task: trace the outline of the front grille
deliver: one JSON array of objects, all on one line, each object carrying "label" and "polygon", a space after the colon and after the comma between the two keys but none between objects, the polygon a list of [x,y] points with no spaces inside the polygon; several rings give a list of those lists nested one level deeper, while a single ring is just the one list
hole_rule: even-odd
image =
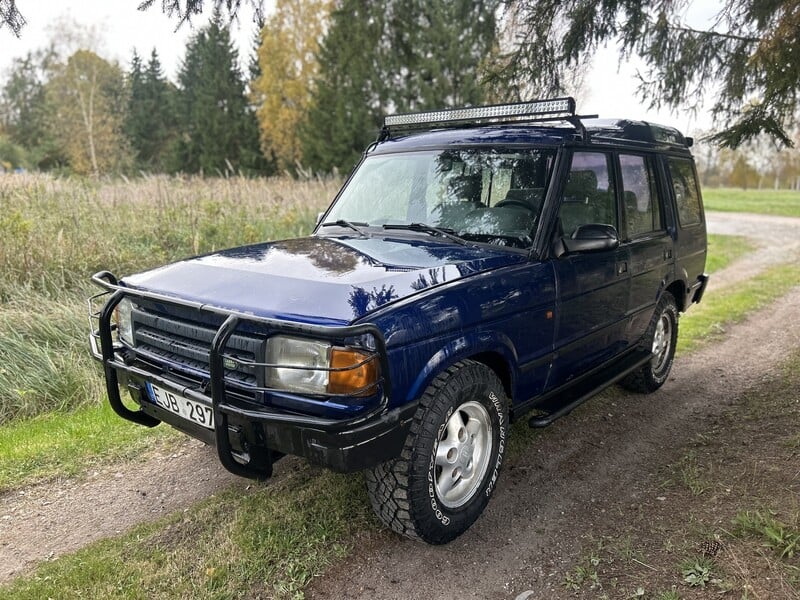
[{"label": "front grille", "polygon": [[[208,324],[199,323],[186,317],[161,314],[136,305],[132,312],[135,346],[135,352],[148,360],[202,379],[209,378],[209,361],[211,344],[216,334],[216,329]],[[225,355],[235,359],[225,370],[225,382],[241,387],[254,387],[259,385],[259,379],[254,366],[243,363],[263,362],[265,338],[243,334],[234,334],[227,342]]]}]

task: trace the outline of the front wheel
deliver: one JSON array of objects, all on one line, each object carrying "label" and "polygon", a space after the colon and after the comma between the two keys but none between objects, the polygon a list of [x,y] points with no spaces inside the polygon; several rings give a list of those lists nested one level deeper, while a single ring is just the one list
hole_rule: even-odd
[{"label": "front wheel", "polygon": [[433,544],[447,543],[468,529],[481,514],[494,490],[504,455],[508,428],[507,401],[503,388],[496,374],[485,365],[472,361],[462,361],[440,374],[422,396],[401,456],[381,464],[367,471],[366,476],[368,490],[373,509],[384,523],[398,533]]},{"label": "front wheel", "polygon": [[629,390],[644,393],[650,393],[660,388],[666,380],[672,368],[677,341],[679,314],[674,297],[668,292],[664,292],[658,304],[643,340],[643,349],[651,351],[651,359],[644,365],[630,374],[620,382],[621,386]]}]

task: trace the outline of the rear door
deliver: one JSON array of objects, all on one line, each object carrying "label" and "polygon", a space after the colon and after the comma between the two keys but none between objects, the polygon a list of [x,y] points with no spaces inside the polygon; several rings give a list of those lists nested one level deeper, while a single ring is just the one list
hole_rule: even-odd
[{"label": "rear door", "polygon": [[677,223],[675,251],[676,277],[685,281],[691,286],[705,270],[706,256],[706,227],[701,197],[694,163],[690,158],[676,157],[669,157],[666,162],[672,196],[677,215]]},{"label": "rear door", "polygon": [[628,250],[630,258],[629,267],[631,279],[629,312],[630,322],[626,333],[629,343],[635,344],[646,331],[661,292],[667,282],[673,279],[674,262],[673,255],[673,239],[666,228],[661,190],[657,180],[657,158],[651,155],[620,152],[618,158],[619,187],[621,192],[623,217],[621,225],[623,244]]}]

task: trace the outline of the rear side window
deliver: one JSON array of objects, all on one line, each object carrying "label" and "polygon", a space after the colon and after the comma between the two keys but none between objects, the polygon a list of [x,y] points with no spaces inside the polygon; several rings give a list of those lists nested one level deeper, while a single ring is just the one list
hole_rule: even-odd
[{"label": "rear side window", "polygon": [[651,162],[643,156],[621,154],[619,158],[623,191],[623,204],[628,236],[632,237],[657,231],[662,229],[660,205],[655,184],[654,174]]},{"label": "rear side window", "polygon": [[701,216],[700,197],[694,170],[691,161],[674,158],[669,158],[668,163],[680,224],[684,226],[701,223]]}]

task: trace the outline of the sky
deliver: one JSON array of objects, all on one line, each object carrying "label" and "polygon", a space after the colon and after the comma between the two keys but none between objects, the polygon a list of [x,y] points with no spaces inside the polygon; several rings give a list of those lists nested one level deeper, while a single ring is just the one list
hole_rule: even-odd
[{"label": "sky", "polygon": [[[167,17],[160,9],[160,0],[150,9],[144,12],[136,10],[141,0],[18,0],[17,5],[27,22],[19,40],[6,28],[0,29],[0,78],[4,76],[14,57],[45,46],[50,38],[49,30],[60,18],[76,22],[86,34],[97,38],[97,53],[109,60],[116,60],[127,70],[134,47],[143,57],[148,57],[152,49],[156,48],[167,76],[174,81],[189,38],[194,31],[187,23],[176,30],[177,19]],[[601,117],[639,119],[674,126],[687,134],[711,127],[710,117],[704,111],[692,116],[686,111],[652,110],[636,96],[636,60],[620,65],[616,47],[600,48],[595,56],[585,84],[587,88],[579,99],[578,112],[582,114],[597,114]],[[243,68],[248,62],[256,30],[252,11],[244,5],[237,20],[232,24],[231,34],[239,49]],[[696,0],[689,8],[685,19],[694,26],[707,26],[710,19],[719,8],[718,1]],[[211,14],[210,8],[194,19],[192,23],[195,28],[206,24]],[[265,0],[265,9],[268,13],[273,3]]]}]

